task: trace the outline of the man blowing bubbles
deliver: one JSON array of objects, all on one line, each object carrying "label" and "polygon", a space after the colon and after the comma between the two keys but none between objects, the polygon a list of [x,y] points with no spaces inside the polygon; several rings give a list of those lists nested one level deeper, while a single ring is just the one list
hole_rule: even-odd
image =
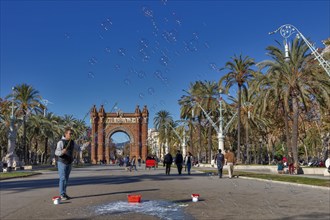
[{"label": "man blowing bubbles", "polygon": [[[76,144],[74,140],[72,139],[73,131],[70,127],[65,129],[64,137],[57,143],[57,147],[55,151],[55,155],[58,156],[57,167],[58,167],[59,179],[59,189],[62,201],[63,200],[68,200],[72,198],[67,195],[66,190],[70,173],[72,168],[73,156],[74,150],[80,151],[80,146]],[[84,146],[89,144],[89,142],[88,142],[84,144]]]}]

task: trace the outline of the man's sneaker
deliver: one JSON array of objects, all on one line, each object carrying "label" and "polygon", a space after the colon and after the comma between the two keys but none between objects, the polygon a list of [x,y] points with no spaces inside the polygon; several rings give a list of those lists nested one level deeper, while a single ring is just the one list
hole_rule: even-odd
[{"label": "man's sneaker", "polygon": [[62,201],[66,200],[70,200],[72,198],[70,197],[66,194],[62,194],[64,195],[61,195],[61,200],[64,200]]}]

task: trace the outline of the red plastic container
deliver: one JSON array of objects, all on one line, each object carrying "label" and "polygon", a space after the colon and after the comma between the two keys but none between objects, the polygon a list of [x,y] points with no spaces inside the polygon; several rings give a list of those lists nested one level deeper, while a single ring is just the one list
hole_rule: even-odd
[{"label": "red plastic container", "polygon": [[128,202],[131,203],[140,203],[141,201],[141,197],[143,196],[139,195],[128,195]]}]

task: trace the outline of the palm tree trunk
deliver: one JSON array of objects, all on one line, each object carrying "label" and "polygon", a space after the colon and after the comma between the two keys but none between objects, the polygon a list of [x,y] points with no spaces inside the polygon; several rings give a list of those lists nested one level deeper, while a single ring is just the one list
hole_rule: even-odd
[{"label": "palm tree trunk", "polygon": [[198,133],[199,139],[199,149],[202,149],[202,140],[201,136],[202,138],[201,129],[201,120],[199,116],[198,119],[198,129],[199,135]]},{"label": "palm tree trunk", "polygon": [[[189,131],[190,135],[189,133],[190,137],[190,151],[193,152],[193,126],[190,126],[190,133]],[[189,152],[189,149],[187,149],[187,152]]]},{"label": "palm tree trunk", "polygon": [[292,151],[294,162],[298,162],[298,151],[297,147],[298,141],[298,124],[299,114],[299,110],[297,98],[295,95],[292,97],[293,113],[293,122],[292,139]]},{"label": "palm tree trunk", "polygon": [[240,135],[241,120],[240,116],[241,118],[241,87],[242,86],[238,85],[239,90],[238,91],[238,138],[237,155],[237,161],[240,162],[240,146],[241,144],[240,139],[241,133]]},{"label": "palm tree trunk", "polygon": [[38,158],[39,160],[38,155],[38,142],[36,138],[35,142],[35,146],[36,156],[35,163],[38,163]]},{"label": "palm tree trunk", "polygon": [[47,161],[48,147],[48,137],[46,137],[45,140],[45,146],[44,153],[45,151],[44,156],[45,157],[44,160],[45,164]]},{"label": "palm tree trunk", "polygon": [[249,164],[250,162],[250,154],[249,149],[250,151],[249,146],[249,136],[248,127],[249,129],[248,122],[248,117],[246,117],[247,125],[246,123],[245,136],[246,152],[246,161],[245,163]]},{"label": "palm tree trunk", "polygon": [[28,150],[26,144],[26,114],[24,110],[23,119],[23,138],[22,142],[23,148],[23,159],[25,164],[28,164]]},{"label": "palm tree trunk", "polygon": [[288,113],[286,108],[283,103],[282,105],[284,113],[284,121],[285,125],[286,139],[286,146],[288,151],[292,151],[292,147],[291,142],[290,134],[288,122]]}]

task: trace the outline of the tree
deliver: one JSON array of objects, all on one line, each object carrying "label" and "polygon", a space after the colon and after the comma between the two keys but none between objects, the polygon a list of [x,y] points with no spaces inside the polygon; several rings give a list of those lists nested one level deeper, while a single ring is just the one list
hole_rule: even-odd
[{"label": "tree", "polygon": [[7,98],[13,98],[16,106],[22,115],[23,117],[23,155],[25,163],[29,162],[28,161],[28,157],[27,155],[28,151],[26,145],[26,124],[27,116],[30,112],[41,113],[44,108],[46,108],[42,105],[41,101],[42,99],[38,91],[33,88],[32,86],[25,84],[14,86],[13,93],[7,96]]},{"label": "tree", "polygon": [[222,83],[224,83],[224,89],[225,87],[227,93],[230,88],[234,85],[238,85],[238,125],[237,130],[238,134],[237,149],[237,160],[239,161],[241,160],[240,155],[240,148],[241,142],[240,138],[241,122],[241,93],[242,87],[246,89],[246,82],[250,81],[253,77],[254,73],[254,71],[251,67],[256,64],[255,63],[253,59],[247,56],[243,58],[241,54],[239,57],[235,55],[236,56],[232,57],[232,61],[228,61],[223,69],[226,69],[230,71],[222,77],[219,82],[219,86],[222,86]]},{"label": "tree", "polygon": [[[285,59],[285,52],[281,49],[282,47],[271,46],[267,47],[268,54],[273,60],[267,60],[260,63],[258,65],[261,69],[266,68],[266,76],[262,81],[262,85],[267,87],[269,96],[273,96],[276,100],[280,100],[283,110],[286,127],[288,148],[292,151],[295,162],[298,162],[298,146],[299,116],[303,111],[307,112],[309,107],[308,103],[315,100],[323,106],[330,108],[330,82],[325,72],[315,71],[315,66],[312,61],[313,57],[308,52],[309,49],[303,40],[296,38],[291,43],[291,47],[289,51],[289,60]],[[292,121],[292,128],[290,133],[288,121]]]},{"label": "tree", "polygon": [[[161,142],[162,144],[166,143],[166,139],[169,138],[169,134],[171,127],[170,129],[169,124],[173,122],[173,119],[169,112],[165,110],[162,110],[157,112],[155,117],[154,120],[154,124],[155,128],[159,133],[160,144]],[[166,147],[168,147],[167,145]]]}]

